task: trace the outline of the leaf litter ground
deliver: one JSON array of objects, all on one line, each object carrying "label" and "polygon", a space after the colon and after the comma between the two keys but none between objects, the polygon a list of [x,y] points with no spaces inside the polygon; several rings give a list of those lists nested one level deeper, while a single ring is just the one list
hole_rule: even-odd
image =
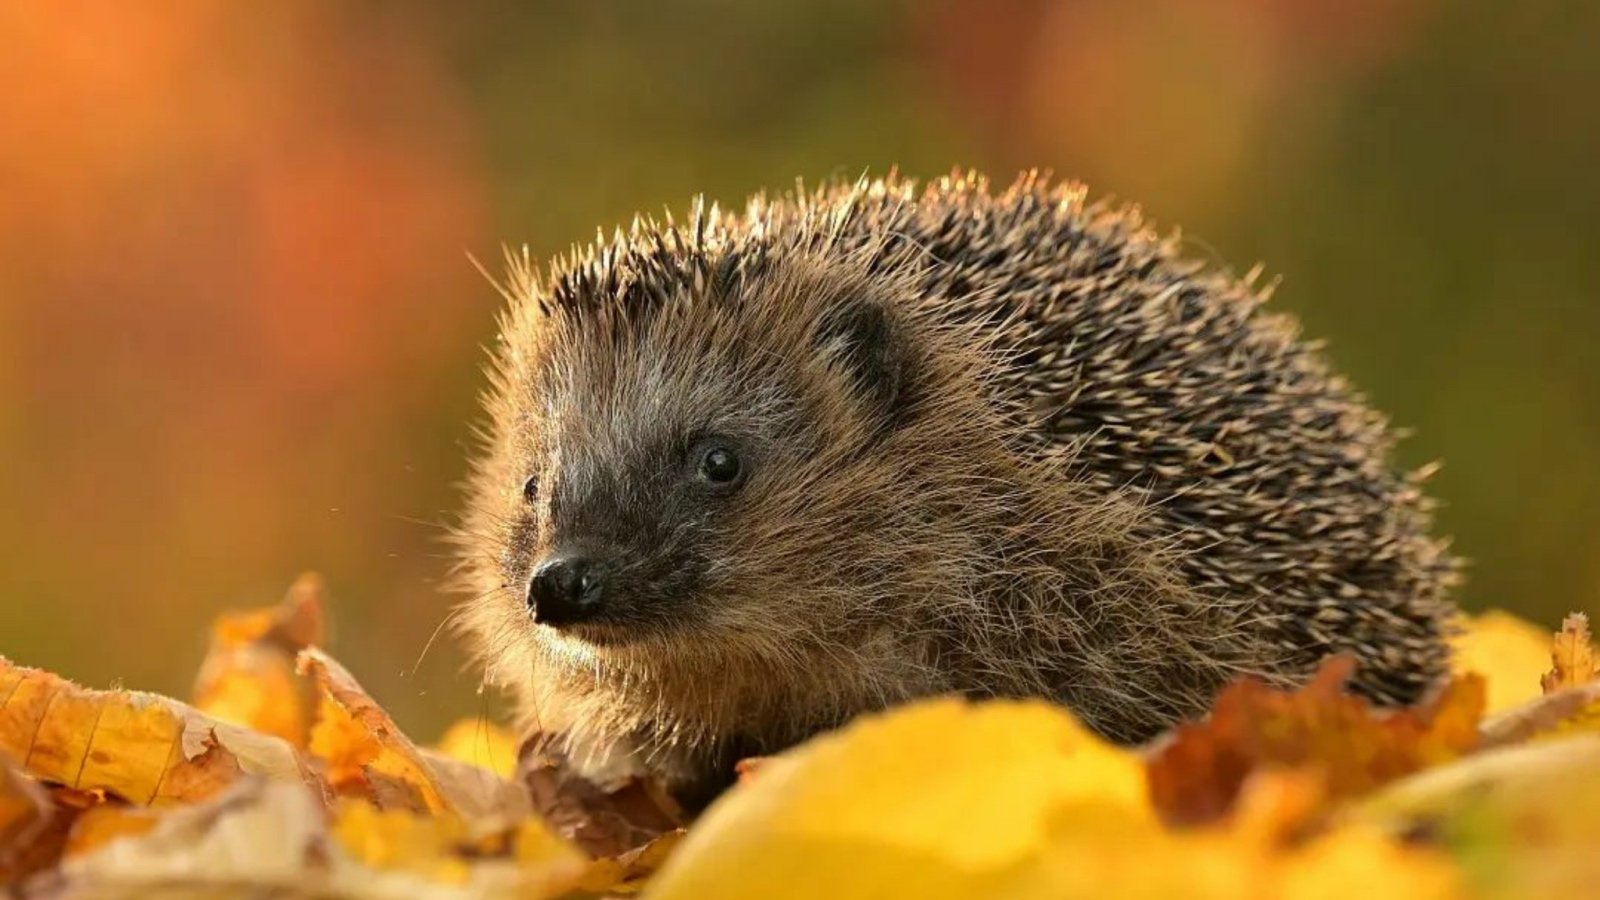
[{"label": "leaf litter ground", "polygon": [[1424,898],[1584,896],[1600,878],[1600,683],[1586,619],[1572,615],[1553,636],[1502,612],[1467,621],[1457,651],[1459,673],[1420,706],[1380,712],[1344,690],[1354,662],[1334,657],[1299,691],[1278,691],[1248,679],[1228,686],[1203,720],[1183,724],[1150,748],[1126,749],[1103,742],[1062,709],[1040,702],[936,698],[868,717],[781,754],[742,764],[740,783],[692,824],[658,785],[638,780],[598,785],[573,772],[539,735],[523,744],[481,717],[461,720],[433,747],[418,745],[325,649],[325,588],[307,575],[278,606],[219,617],[190,702],[130,691],[95,691],[0,658],[0,884],[25,897],[591,897],[636,894],[666,898],[807,897],[1084,897],[1349,898],[1361,892]]}]

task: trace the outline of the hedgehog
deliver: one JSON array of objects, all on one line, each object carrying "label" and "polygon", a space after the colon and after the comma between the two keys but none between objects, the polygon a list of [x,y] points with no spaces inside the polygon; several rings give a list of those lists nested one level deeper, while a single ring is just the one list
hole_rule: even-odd
[{"label": "hedgehog", "polygon": [[776,752],[860,714],[931,695],[1050,699],[1110,740],[1138,744],[1205,710],[1223,684],[1248,675],[1284,687],[1304,681],[1324,657],[1345,652],[1358,660],[1350,689],[1384,706],[1416,703],[1446,672],[1457,561],[1430,531],[1433,506],[1420,489],[1426,473],[1396,469],[1388,425],[1283,315],[1262,310],[1273,285],[1185,257],[1180,237],[1153,232],[1137,208],[1087,201],[1084,187],[1029,172],[1001,191],[977,173],[957,172],[924,185],[896,174],[754,197],[740,215],[697,201],[686,220],[642,218],[537,270],[524,248],[498,286],[508,300],[490,370],[487,418],[460,528],[460,570],[470,595],[459,620],[488,682],[509,690],[522,721],[593,777],[652,776],[692,806],[717,795],[739,757]]}]

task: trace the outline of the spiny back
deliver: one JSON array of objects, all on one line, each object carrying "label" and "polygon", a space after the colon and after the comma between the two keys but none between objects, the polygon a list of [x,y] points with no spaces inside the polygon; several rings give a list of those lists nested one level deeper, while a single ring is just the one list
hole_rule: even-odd
[{"label": "spiny back", "polygon": [[[1403,473],[1392,467],[1386,420],[1326,365],[1318,344],[1299,341],[1293,320],[1259,310],[1271,289],[1182,257],[1178,238],[1158,236],[1141,223],[1138,211],[1086,203],[1083,188],[1029,173],[1000,193],[975,174],[955,174],[923,186],[899,177],[801,190],[776,200],[756,198],[743,218],[701,212],[684,232],[684,244],[730,248],[749,260],[791,251],[869,252],[886,268],[917,258],[922,298],[951,319],[989,323],[1006,360],[992,385],[994,397],[1026,428],[1023,452],[1054,460],[1074,479],[1141,499],[1147,514],[1141,527],[1152,538],[1178,542],[1178,568],[1191,585],[1214,596],[1255,603],[1258,622],[1304,670],[1332,651],[1353,650],[1363,662],[1355,686],[1375,699],[1396,704],[1413,700],[1444,671],[1450,607],[1443,594],[1456,580],[1457,564],[1429,532],[1431,505],[1418,488],[1426,473]],[[663,265],[682,279],[711,277],[706,254],[631,245],[632,271],[655,271],[630,283],[660,285]],[[573,267],[567,274],[631,271],[616,262]]]},{"label": "spiny back", "polygon": [[920,188],[906,178],[840,186],[752,207],[747,232],[793,232],[797,241],[879,246],[886,260],[913,246],[938,263],[922,268],[927,303],[946,304],[952,317],[993,322],[1011,359],[994,389],[1025,425],[1031,453],[1057,459],[1073,476],[1108,490],[1129,490],[1147,503],[1146,532],[1180,541],[1179,569],[1196,589],[1238,599],[1254,599],[1277,641],[1307,668],[1326,653],[1352,649],[1362,660],[1357,689],[1390,704],[1414,700],[1446,667],[1442,634],[1452,610],[1443,595],[1457,575],[1444,543],[1428,536],[1432,505],[1418,488],[1423,476],[1392,469],[1387,423],[1323,361],[1318,344],[1297,341],[1294,321],[1259,310],[1271,290],[1182,258],[1178,239],[1151,234],[1137,212],[1087,204],[1082,189],[1029,174],[1000,193],[976,175],[954,175]]}]

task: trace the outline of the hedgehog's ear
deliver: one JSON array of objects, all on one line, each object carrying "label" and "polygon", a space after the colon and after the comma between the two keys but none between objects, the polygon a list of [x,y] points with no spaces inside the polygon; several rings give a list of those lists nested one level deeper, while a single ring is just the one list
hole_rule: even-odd
[{"label": "hedgehog's ear", "polygon": [[885,425],[892,424],[902,399],[906,370],[901,341],[886,309],[880,303],[861,299],[849,299],[835,306],[823,315],[815,335],[816,348],[852,383],[856,394],[867,406],[870,413],[881,418]]}]

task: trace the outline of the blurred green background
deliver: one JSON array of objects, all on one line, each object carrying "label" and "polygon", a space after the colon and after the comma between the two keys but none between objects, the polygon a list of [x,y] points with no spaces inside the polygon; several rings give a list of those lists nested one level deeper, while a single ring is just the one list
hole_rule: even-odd
[{"label": "blurred green background", "polygon": [[438,527],[452,512],[497,299],[466,258],[497,259],[502,240],[547,256],[641,211],[681,208],[696,191],[733,204],[756,189],[898,166],[918,177],[976,165],[1003,182],[1030,165],[1087,180],[1097,194],[1139,201],[1162,227],[1181,224],[1194,253],[1284,275],[1277,298],[1411,436],[1401,452],[1408,465],[1440,459],[1441,527],[1473,561],[1466,606],[1503,606],[1550,625],[1567,609],[1600,610],[1600,484],[1592,451],[1600,436],[1600,106],[1600,4],[1589,0],[1152,0],[1141,4],[1027,0],[426,3],[65,0],[0,6],[0,450],[0,653],[100,686],[115,683],[185,695],[214,611],[274,601],[300,569],[320,569],[334,588],[337,655],[420,736],[480,707],[460,654],[446,638],[417,660],[449,607],[436,586],[447,565]]}]

